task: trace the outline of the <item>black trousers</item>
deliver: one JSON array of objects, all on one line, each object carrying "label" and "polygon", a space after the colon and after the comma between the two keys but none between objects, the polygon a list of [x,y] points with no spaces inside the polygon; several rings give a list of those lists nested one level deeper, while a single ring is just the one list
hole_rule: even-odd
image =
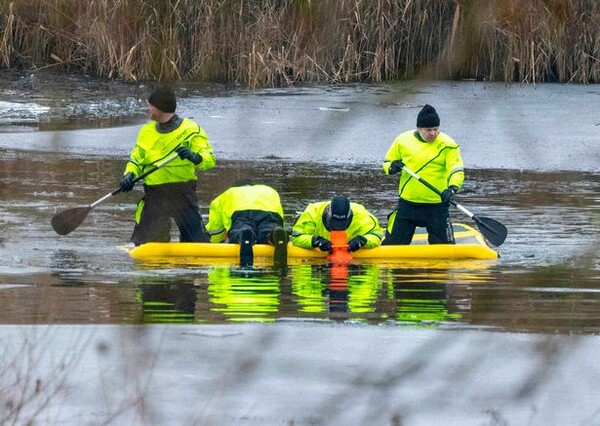
[{"label": "black trousers", "polygon": [[148,242],[170,242],[171,218],[173,218],[179,230],[181,242],[208,242],[211,238],[205,230],[205,226],[199,211],[196,189],[197,182],[193,180],[185,183],[172,183],[150,186],[144,185],[145,194],[140,219],[134,229],[131,240],[136,246]]},{"label": "black trousers", "polygon": [[272,212],[257,210],[236,211],[232,216],[232,224],[228,234],[229,242],[234,243],[239,243],[241,238],[241,233],[245,230],[250,230],[253,243],[266,244],[272,242],[272,234],[274,229],[278,227],[283,227],[283,220],[279,215]]},{"label": "black trousers", "polygon": [[396,214],[391,233],[386,230],[386,236],[382,243],[384,245],[405,245],[410,244],[414,235],[417,226],[426,228],[428,235],[428,240],[429,244],[455,244],[453,228],[449,216],[449,204],[445,203],[433,204],[418,204],[399,199]]}]

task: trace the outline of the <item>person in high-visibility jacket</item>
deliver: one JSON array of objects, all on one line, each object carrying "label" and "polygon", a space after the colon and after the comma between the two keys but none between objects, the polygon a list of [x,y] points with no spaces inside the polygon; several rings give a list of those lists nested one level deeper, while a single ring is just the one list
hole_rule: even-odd
[{"label": "person in high-visibility jacket", "polygon": [[[425,105],[417,115],[417,130],[410,130],[400,134],[393,142],[386,154],[382,169],[389,175],[400,173],[399,186],[399,200],[396,209],[388,217],[389,221],[383,245],[397,245],[410,244],[417,226],[427,228],[429,244],[455,243],[454,233],[449,214],[449,207],[452,197],[462,187],[464,179],[464,169],[459,146],[451,137],[439,131],[440,119],[435,109],[429,105]],[[401,169],[405,166],[440,190],[441,196],[436,193]]]},{"label": "person in high-visibility jacket", "polygon": [[120,189],[125,192],[132,190],[135,184],[134,179],[157,164],[176,153],[180,156],[144,178],[144,196],[138,204],[135,217],[137,222],[130,240],[137,246],[147,242],[170,242],[171,217],[173,218],[180,232],[180,242],[197,242],[208,241],[209,237],[204,228],[204,223],[200,214],[196,192],[197,182],[196,171],[210,169],[215,166],[216,160],[205,131],[191,119],[183,118],[176,114],[176,98],[173,90],[167,87],[161,87],[151,93],[148,99],[148,113],[151,120],[140,129],[135,146],[132,150],[122,178],[120,182]]},{"label": "person in high-visibility jacket", "polygon": [[240,258],[242,266],[250,266],[253,261],[252,247],[255,243],[262,244],[271,244],[275,246],[274,261],[282,266],[286,263],[288,238],[284,228],[284,216],[283,209],[278,192],[272,187],[262,184],[256,184],[246,180],[240,180],[211,201],[209,209],[209,218],[206,228],[211,236],[211,242],[215,243],[226,242],[240,244]]},{"label": "person in high-visibility jacket", "polygon": [[240,180],[234,184],[211,201],[209,209],[209,218],[206,228],[211,236],[211,242],[215,243],[226,242],[239,243],[243,229],[247,229],[251,232],[253,243],[266,244],[272,242],[273,230],[284,227],[284,216],[283,209],[278,192],[272,187],[262,184],[254,184],[248,180]]},{"label": "person in high-visibility jacket", "polygon": [[293,226],[291,241],[293,245],[304,248],[316,247],[323,251],[332,252],[333,248],[330,239],[330,231],[345,230],[347,234],[349,251],[355,251],[361,248],[372,248],[380,245],[383,235],[383,231],[376,217],[372,214],[361,204],[352,202],[345,196],[336,196],[330,201],[315,202],[308,205],[298,218]]}]

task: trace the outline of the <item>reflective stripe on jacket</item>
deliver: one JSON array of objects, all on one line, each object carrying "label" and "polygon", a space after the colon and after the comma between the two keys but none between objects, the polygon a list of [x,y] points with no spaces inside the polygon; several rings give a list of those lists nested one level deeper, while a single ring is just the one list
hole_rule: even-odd
[{"label": "reflective stripe on jacket", "polygon": [[232,223],[232,216],[236,211],[257,210],[274,213],[280,216],[283,222],[284,216],[283,209],[280,201],[280,197],[276,190],[266,185],[257,184],[259,185],[247,185],[231,187],[219,195],[210,203],[209,212],[209,219],[205,229],[211,234],[211,242],[221,242],[225,240],[225,233],[230,230]]},{"label": "reflective stripe on jacket", "polygon": [[159,133],[156,129],[156,122],[152,121],[144,125],[139,132],[137,142],[131,152],[129,161],[126,166],[125,174],[132,172],[137,177],[157,163],[172,155],[175,148],[181,145],[189,147],[193,151],[201,155],[202,161],[197,166],[188,160],[175,159],[160,169],[147,176],[144,183],[148,185],[157,185],[166,183],[185,182],[197,179],[195,170],[206,170],[215,166],[216,160],[206,134],[195,122],[189,119],[184,119],[179,127],[168,133]]},{"label": "reflective stripe on jacket", "polygon": [[[458,144],[446,134],[440,132],[433,142],[423,141],[416,136],[416,131],[412,130],[400,134],[394,141],[386,153],[383,169],[387,175],[391,164],[395,160],[401,160],[411,170],[438,189],[442,191],[452,184],[461,189],[464,179],[464,168]],[[415,179],[403,170],[399,182],[399,196],[404,200],[417,203],[441,203],[440,196]]]},{"label": "reflective stripe on jacket", "polygon": [[[292,235],[291,242],[296,246],[306,248],[312,248],[312,236],[320,236],[330,240],[330,233],[326,228],[323,222],[323,213],[325,209],[330,203],[330,201],[310,203],[297,220],[292,229]],[[365,237],[367,241],[364,248],[371,248],[379,246],[383,237],[383,231],[378,222],[377,218],[373,215],[363,206],[357,203],[351,202],[350,207],[352,211],[352,221],[346,230],[348,241],[359,235]]]}]

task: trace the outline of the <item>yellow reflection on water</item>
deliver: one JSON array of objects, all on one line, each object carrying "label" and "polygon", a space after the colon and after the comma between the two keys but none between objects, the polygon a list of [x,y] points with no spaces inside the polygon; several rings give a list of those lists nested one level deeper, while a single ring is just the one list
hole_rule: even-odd
[{"label": "yellow reflection on water", "polygon": [[262,274],[258,271],[228,268],[224,267],[214,267],[209,269],[207,279],[209,300],[211,304],[211,310],[222,313],[227,321],[260,322],[274,321],[279,311],[280,286],[278,276],[274,274]]},{"label": "yellow reflection on water", "polygon": [[458,321],[462,319],[464,313],[470,310],[471,286],[491,282],[494,278],[489,272],[490,263],[469,261],[463,262],[420,264],[407,265],[385,269],[386,293],[387,299],[395,302],[395,309],[389,319],[395,321],[434,325],[446,321]]},{"label": "yellow reflection on water", "polygon": [[[393,322],[429,325],[447,321],[461,321],[471,308],[472,286],[488,283],[495,279],[488,263],[481,261],[425,262],[386,265],[367,263],[355,263],[340,265],[304,263],[290,266],[285,272],[269,267],[246,269],[224,265],[212,265],[200,271],[190,280],[184,280],[176,286],[139,286],[143,297],[144,318],[145,322],[271,322],[280,319],[353,321],[374,323]],[[188,304],[184,300],[187,296],[191,299]]]},{"label": "yellow reflection on water", "polygon": [[292,292],[295,297],[300,312],[315,313],[341,313],[345,312],[353,314],[374,313],[381,285],[379,268],[375,265],[302,265],[292,269]]}]

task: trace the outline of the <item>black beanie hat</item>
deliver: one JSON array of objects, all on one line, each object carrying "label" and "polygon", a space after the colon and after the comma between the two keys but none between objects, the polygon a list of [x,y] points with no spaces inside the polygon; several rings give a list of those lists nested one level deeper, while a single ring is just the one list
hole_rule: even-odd
[{"label": "black beanie hat", "polygon": [[421,110],[418,114],[417,118],[417,122],[416,124],[418,128],[429,128],[438,127],[440,124],[440,119],[435,109],[430,105],[426,104]]},{"label": "black beanie hat", "polygon": [[167,87],[162,87],[157,89],[151,93],[148,99],[148,103],[159,109],[161,111],[167,113],[174,113],[176,110],[176,98],[173,90]]}]

